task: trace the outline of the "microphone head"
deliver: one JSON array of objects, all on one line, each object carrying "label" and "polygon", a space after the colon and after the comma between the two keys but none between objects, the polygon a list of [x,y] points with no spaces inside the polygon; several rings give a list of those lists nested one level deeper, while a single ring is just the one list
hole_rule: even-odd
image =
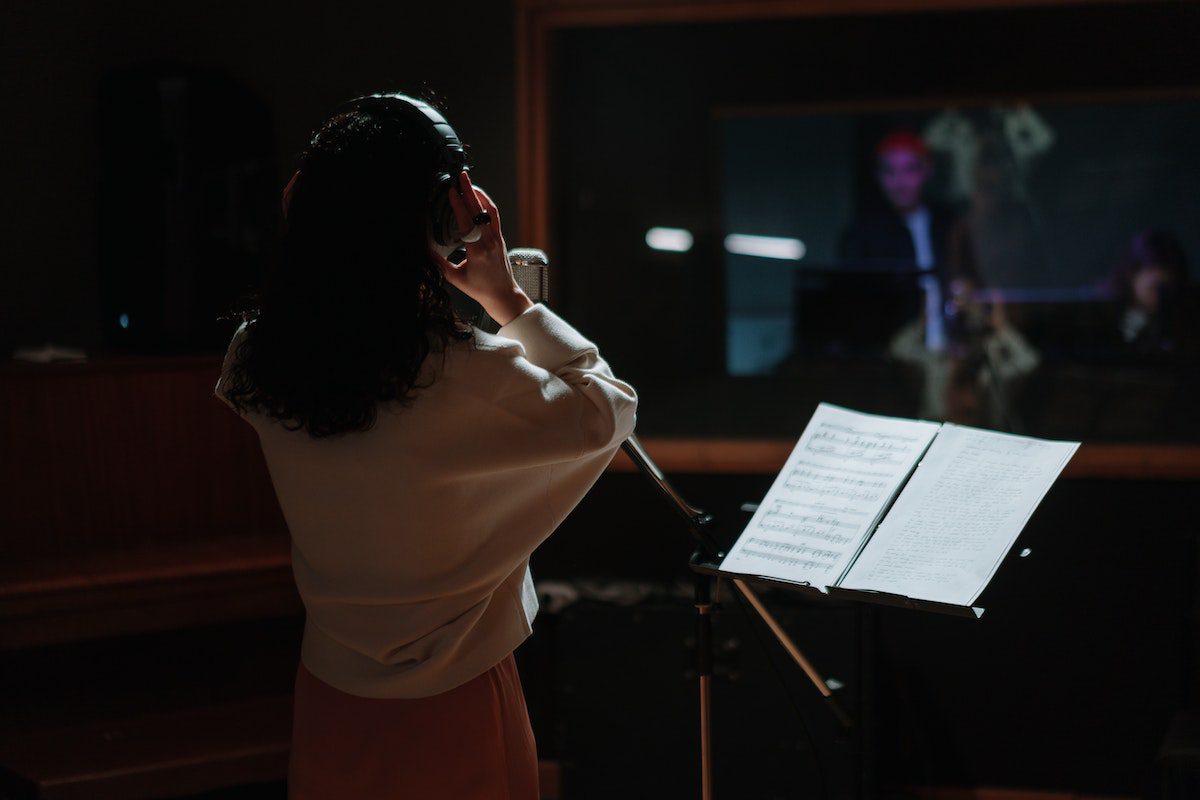
[{"label": "microphone head", "polygon": [[534,248],[514,248],[508,251],[508,256],[516,282],[535,304],[548,301],[548,257],[544,251]]}]

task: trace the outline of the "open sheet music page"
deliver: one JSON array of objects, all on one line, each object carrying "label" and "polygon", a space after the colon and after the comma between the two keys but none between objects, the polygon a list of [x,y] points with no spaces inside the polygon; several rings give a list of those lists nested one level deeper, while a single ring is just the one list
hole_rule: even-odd
[{"label": "open sheet music page", "polygon": [[722,571],[776,578],[823,588],[835,584],[853,560],[868,535],[939,429],[938,424],[862,414],[823,403],[819,406],[777,478],[741,536],[722,563]]},{"label": "open sheet music page", "polygon": [[912,598],[961,605],[974,605],[1033,512],[1078,447],[1078,443],[1048,441],[946,424],[889,512],[840,586],[844,588],[887,592]]}]

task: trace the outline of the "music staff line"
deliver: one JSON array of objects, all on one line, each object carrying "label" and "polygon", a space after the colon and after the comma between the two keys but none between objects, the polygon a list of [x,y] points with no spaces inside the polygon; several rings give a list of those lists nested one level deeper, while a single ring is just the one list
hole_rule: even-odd
[{"label": "music staff line", "polygon": [[866,461],[874,463],[896,463],[900,461],[890,452],[878,452],[868,453],[862,450],[847,452],[840,452],[835,445],[821,446],[809,441],[805,446],[805,450],[811,453],[827,457],[859,461]]},{"label": "music staff line", "polygon": [[919,440],[915,437],[909,436],[902,434],[886,433],[875,431],[863,431],[847,426],[839,425],[829,422],[822,422],[819,427],[843,432],[852,435],[868,435],[883,439],[884,438],[896,439],[911,443]]},{"label": "music staff line", "polygon": [[858,490],[850,488],[831,486],[818,486],[811,483],[789,480],[785,481],[784,486],[790,490],[803,492],[824,497],[836,497],[851,501],[871,501],[879,499],[880,493],[876,491],[866,490]]},{"label": "music staff line", "polygon": [[784,512],[781,508],[788,506],[798,509],[808,509],[823,515],[849,516],[868,517],[866,510],[846,507],[835,507],[819,502],[808,503],[783,499],[775,499],[773,508],[766,513],[795,513],[790,511]]},{"label": "music staff line", "polygon": [[842,534],[801,526],[792,526],[772,524],[762,524],[759,529],[765,532],[779,533],[814,539],[819,539],[831,545],[843,545],[849,543],[853,538]]},{"label": "music staff line", "polygon": [[841,434],[833,433],[823,430],[819,430],[810,438],[810,442],[819,441],[828,441],[834,444],[856,449],[871,450],[880,450],[892,452],[907,452],[911,450],[911,444],[897,444],[883,440],[875,435],[861,434]]},{"label": "music staff line", "polygon": [[841,557],[841,551],[816,548],[806,545],[799,545],[754,537],[748,540],[747,545],[755,545],[778,552],[782,552],[797,556],[808,555],[815,559],[835,561]]},{"label": "music staff line", "polygon": [[742,555],[750,556],[768,561],[782,564],[793,567],[803,567],[809,569],[821,569],[828,572],[834,568],[835,564],[816,561],[810,559],[796,558],[760,551],[752,550],[748,548],[742,548]]},{"label": "music staff line", "polygon": [[893,477],[892,473],[860,469],[844,466],[828,465],[818,464],[814,462],[802,460],[797,460],[793,465],[793,470],[798,469],[806,469],[810,468],[825,471],[832,471],[843,472],[873,478],[879,478],[888,479]]},{"label": "music staff line", "polygon": [[805,442],[804,449],[809,452],[827,457],[844,459],[863,462],[895,464],[903,461],[903,456],[911,452],[913,448],[913,439],[906,437],[858,431],[853,429],[823,423],[817,431]]},{"label": "music staff line", "polygon": [[842,520],[822,514],[813,515],[793,513],[776,508],[765,512],[764,517],[776,516],[803,523],[833,527],[845,527],[855,531],[860,527],[859,523]]},{"label": "music staff line", "polygon": [[888,484],[884,481],[880,480],[867,480],[860,478],[850,478],[827,474],[819,468],[815,469],[803,468],[796,467],[789,473],[788,480],[806,480],[840,484],[862,488],[871,488],[882,489]]}]

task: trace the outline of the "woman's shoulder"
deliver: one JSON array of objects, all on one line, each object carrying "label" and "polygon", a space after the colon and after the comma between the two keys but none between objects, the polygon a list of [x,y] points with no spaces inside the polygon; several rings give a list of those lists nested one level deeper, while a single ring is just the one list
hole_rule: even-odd
[{"label": "woman's shoulder", "polygon": [[490,332],[472,324],[469,328],[469,335],[451,340],[446,346],[447,353],[462,359],[472,359],[489,363],[509,361],[524,354],[524,345],[517,339]]},{"label": "woman's shoulder", "polygon": [[523,349],[522,345],[514,339],[505,337],[495,333],[490,333],[473,325],[473,337],[468,342],[472,349],[476,351],[493,354],[504,359],[511,358],[521,353]]},{"label": "woman's shoulder", "polygon": [[[516,344],[474,328],[469,338],[451,340],[440,347],[432,348],[422,364],[415,388],[418,407],[422,405],[420,398],[438,398],[436,405],[447,402],[447,398],[456,398],[458,402],[479,402],[490,403],[507,393],[518,371]],[[394,410],[398,413],[406,413],[410,406],[406,403]]]}]

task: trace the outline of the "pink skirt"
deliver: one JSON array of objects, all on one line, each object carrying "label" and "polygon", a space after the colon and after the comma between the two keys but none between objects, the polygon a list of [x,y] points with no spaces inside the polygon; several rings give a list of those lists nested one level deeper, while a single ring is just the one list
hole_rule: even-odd
[{"label": "pink skirt", "polygon": [[494,667],[460,687],[426,699],[367,699],[339,691],[313,676],[301,663],[297,673],[288,796],[294,800],[387,800],[403,798],[454,798],[458,800],[538,800],[538,773],[535,743],[514,658],[511,653]]}]

